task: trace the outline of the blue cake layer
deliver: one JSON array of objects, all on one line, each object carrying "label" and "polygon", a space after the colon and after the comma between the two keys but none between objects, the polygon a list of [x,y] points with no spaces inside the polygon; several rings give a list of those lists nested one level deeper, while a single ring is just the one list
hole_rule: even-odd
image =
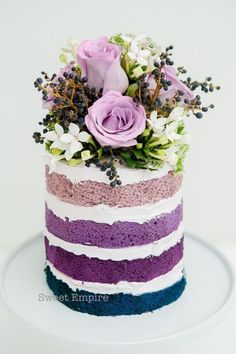
[{"label": "blue cake layer", "polygon": [[48,285],[60,302],[73,310],[99,316],[111,316],[126,315],[141,314],[147,312],[151,312],[175,301],[180,297],[184,290],[186,285],[186,280],[184,275],[181,280],[169,287],[160,291],[148,293],[136,296],[129,294],[124,294],[122,293],[105,295],[101,294],[96,294],[82,290],[73,291],[67,284],[55,277],[51,271],[48,265],[45,270]]}]

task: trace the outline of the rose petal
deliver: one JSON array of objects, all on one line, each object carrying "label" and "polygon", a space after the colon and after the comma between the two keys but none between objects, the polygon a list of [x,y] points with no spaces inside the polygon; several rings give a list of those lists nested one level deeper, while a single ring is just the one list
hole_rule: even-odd
[{"label": "rose petal", "polygon": [[108,91],[102,98],[98,99],[88,111],[88,114],[85,118],[85,123],[88,129],[101,146],[125,147],[132,146],[137,143],[136,137],[144,131],[146,123],[146,116],[144,107],[140,105],[138,106],[134,103],[132,98],[127,96],[123,96],[119,93],[115,91]]},{"label": "rose petal", "polygon": [[82,71],[82,77],[87,76],[88,80],[88,84],[97,88],[98,89],[103,88],[105,76],[109,68],[115,59],[120,56],[121,50],[116,44],[109,43],[107,37],[103,37],[93,40],[85,40],[78,46],[77,51],[77,62],[81,65]]},{"label": "rose petal", "polygon": [[113,90],[123,93],[127,90],[129,83],[127,76],[120,64],[120,57],[117,57],[113,62],[107,72],[105,77],[103,89],[103,94],[106,94],[108,91]]}]

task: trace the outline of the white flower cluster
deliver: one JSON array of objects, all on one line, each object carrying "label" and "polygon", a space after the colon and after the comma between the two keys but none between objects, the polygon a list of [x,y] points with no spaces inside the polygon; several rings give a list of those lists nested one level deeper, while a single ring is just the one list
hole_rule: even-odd
[{"label": "white flower cluster", "polygon": [[51,171],[54,170],[56,161],[63,159],[67,161],[71,160],[75,153],[81,152],[81,159],[86,160],[90,158],[90,150],[83,150],[83,143],[89,142],[90,136],[86,131],[80,131],[80,129],[75,123],[70,123],[68,132],[65,133],[63,128],[60,124],[56,123],[54,129],[54,130],[45,133],[44,137],[48,140],[52,142],[49,149],[57,149],[63,153],[52,157],[51,161],[51,165],[50,167]]},{"label": "white flower cluster", "polygon": [[135,78],[139,77],[144,73],[151,72],[154,68],[153,64],[155,60],[160,56],[161,52],[161,47],[156,45],[150,38],[143,35],[139,36],[136,36],[132,34],[127,34],[125,35],[121,35],[122,40],[126,43],[126,47],[128,48],[127,57],[128,55],[129,65],[131,69],[131,76]]},{"label": "white flower cluster", "polygon": [[157,112],[155,111],[152,112],[149,119],[147,119],[149,126],[153,131],[153,137],[156,137],[161,145],[165,145],[166,144],[171,143],[170,147],[165,150],[165,155],[159,158],[166,161],[173,166],[175,166],[178,160],[178,155],[177,153],[181,144],[190,144],[190,134],[179,134],[177,131],[179,126],[183,120],[186,116],[183,107],[177,107],[173,109],[173,110],[167,118],[162,117],[157,119]]},{"label": "white flower cluster", "polygon": [[77,39],[75,38],[70,38],[67,42],[67,46],[69,47],[65,47],[61,48],[62,52],[62,53],[59,57],[60,61],[64,63],[64,64],[68,64],[68,60],[67,55],[70,54],[75,61],[76,57],[76,50],[78,46],[79,43]]}]

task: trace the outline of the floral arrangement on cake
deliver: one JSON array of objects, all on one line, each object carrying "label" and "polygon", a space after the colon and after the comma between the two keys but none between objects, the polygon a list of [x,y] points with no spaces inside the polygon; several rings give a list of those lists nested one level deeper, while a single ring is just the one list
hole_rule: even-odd
[{"label": "floral arrangement on cake", "polygon": [[211,76],[202,81],[194,80],[186,76],[187,70],[182,66],[175,68],[172,58],[173,45],[168,46],[164,51],[149,37],[141,36],[116,34],[110,38],[104,37],[93,40],[86,40],[80,43],[73,39],[68,42],[68,48],[62,48],[60,59],[65,66],[58,73],[51,76],[42,71],[43,78],[37,78],[33,85],[42,93],[43,107],[49,111],[39,124],[43,127],[43,132],[34,132],[33,137],[36,143],[44,143],[47,151],[51,156],[51,171],[57,161],[62,160],[71,166],[75,166],[82,163],[87,167],[94,164],[109,177],[111,187],[119,186],[122,182],[119,178],[116,168],[118,164],[124,164],[131,168],[140,168],[154,170],[161,168],[164,163],[170,164],[176,173],[181,173],[183,169],[183,161],[189,146],[190,137],[185,130],[185,120],[192,115],[199,119],[214,105],[202,106],[201,97],[195,91],[210,92],[220,88],[212,83]]}]

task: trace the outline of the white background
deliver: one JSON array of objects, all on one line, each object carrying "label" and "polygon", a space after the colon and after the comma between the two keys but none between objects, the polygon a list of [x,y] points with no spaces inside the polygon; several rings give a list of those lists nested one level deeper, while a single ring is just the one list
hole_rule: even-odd
[{"label": "white background", "polygon": [[236,2],[228,0],[168,1],[150,0],[146,1],[134,0],[119,1],[105,0],[94,1],[88,0],[50,0],[25,1],[0,0],[0,71],[0,102],[1,192],[1,234],[0,247],[11,247],[40,230],[43,224],[43,169],[41,164],[42,146],[36,145],[31,137],[33,131],[38,130],[37,122],[42,119],[44,113],[41,107],[40,96],[33,87],[33,82],[43,69],[51,73],[58,70],[60,64],[58,58],[60,47],[64,45],[69,37],[76,37],[80,40],[123,31],[149,35],[164,47],[170,44],[175,44],[175,65],[185,65],[191,76],[200,79],[210,75],[222,86],[222,90],[206,97],[209,103],[215,103],[216,108],[200,120],[194,119],[189,123],[193,138],[191,151],[188,157],[185,181],[185,223],[188,230],[218,244],[224,242],[231,244],[235,239],[235,183],[236,179],[235,136],[236,125],[235,108],[235,29]]}]

